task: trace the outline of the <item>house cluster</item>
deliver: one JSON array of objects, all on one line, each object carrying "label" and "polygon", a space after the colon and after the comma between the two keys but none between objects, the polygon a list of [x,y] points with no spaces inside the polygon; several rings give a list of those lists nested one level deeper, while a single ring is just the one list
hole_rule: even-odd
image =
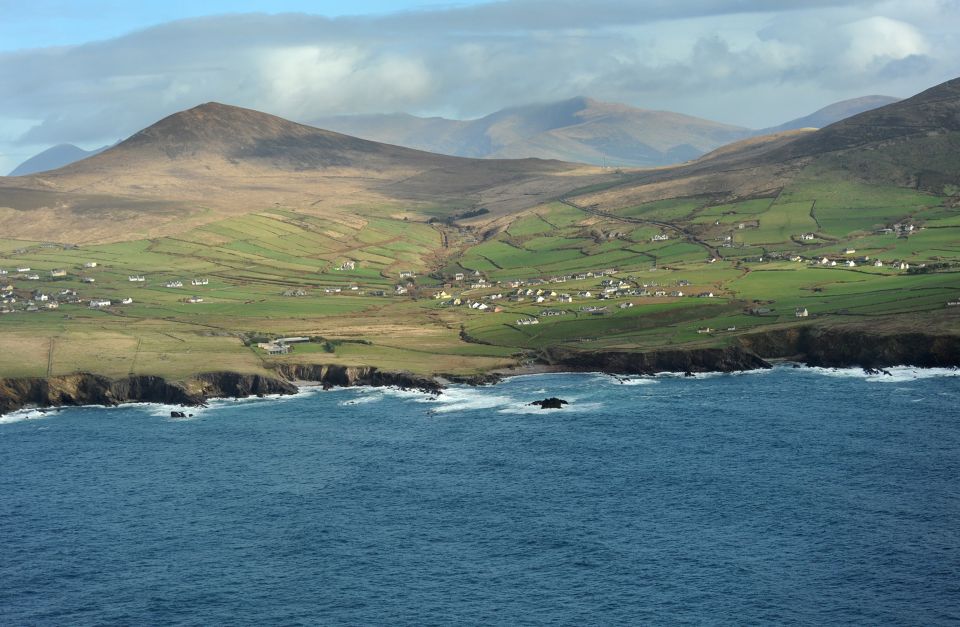
[{"label": "house cluster", "polygon": [[875,232],[878,234],[893,234],[900,238],[908,238],[910,234],[914,232],[917,228],[914,224],[907,222],[903,223],[898,223],[890,227],[879,229]]},{"label": "house cluster", "polygon": [[31,313],[59,309],[61,303],[78,303],[80,299],[75,289],[61,289],[55,293],[35,290],[27,294],[18,294],[13,284],[0,285],[0,313],[8,314],[20,311]]},{"label": "house cluster", "polygon": [[[854,259],[846,258],[833,258],[825,256],[815,259],[809,261],[811,265],[817,265],[825,267],[844,267],[853,268],[862,265],[871,265],[878,268],[887,267],[897,270],[905,271],[910,269],[910,264],[903,260],[896,260],[885,262],[879,259],[872,259],[868,256],[861,256]],[[844,255],[850,255],[855,254],[856,250],[848,248],[844,250]]]}]

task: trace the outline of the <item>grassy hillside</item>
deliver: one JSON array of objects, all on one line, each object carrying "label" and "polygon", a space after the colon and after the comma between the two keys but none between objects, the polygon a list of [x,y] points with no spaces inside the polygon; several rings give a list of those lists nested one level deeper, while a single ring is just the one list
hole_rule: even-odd
[{"label": "grassy hillside", "polygon": [[[0,318],[0,376],[59,374],[81,370],[117,376],[132,373],[183,377],[200,370],[223,369],[257,372],[283,361],[367,365],[424,372],[474,373],[523,360],[529,351],[549,346],[640,349],[727,344],[754,330],[814,321],[823,324],[901,319],[916,325],[955,325],[960,309],[946,306],[960,297],[960,212],[952,198],[890,187],[882,188],[820,176],[802,179],[773,196],[727,204],[700,197],[648,203],[601,215],[558,201],[519,214],[486,240],[483,227],[393,219],[376,214],[332,221],[293,211],[270,210],[215,222],[178,236],[69,248],[19,240],[0,240],[0,263],[18,298]],[[285,356],[270,356],[255,346],[256,340],[299,335],[317,337]],[[50,310],[32,294],[35,290],[53,295],[75,289],[82,301]],[[112,300],[102,311],[88,308],[92,298]],[[55,268],[68,271],[64,278],[49,275]],[[911,231],[885,232],[897,223]],[[810,318],[796,318],[796,309],[806,309]],[[42,310],[24,311],[29,300]],[[164,287],[179,279],[184,287]]]}]

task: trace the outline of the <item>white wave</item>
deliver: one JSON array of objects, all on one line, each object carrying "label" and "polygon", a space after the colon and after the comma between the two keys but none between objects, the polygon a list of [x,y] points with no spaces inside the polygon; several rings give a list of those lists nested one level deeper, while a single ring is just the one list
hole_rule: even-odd
[{"label": "white wave", "polygon": [[900,383],[932,378],[955,377],[960,377],[960,369],[954,368],[919,368],[908,366],[899,366],[881,369],[880,373],[869,373],[860,368],[840,368],[802,367],[800,370],[824,376],[843,378],[855,378],[871,382],[890,383]]},{"label": "white wave", "polygon": [[638,378],[624,378],[619,380],[619,384],[624,385],[630,386],[649,385],[654,385],[659,382],[652,378],[643,377]]},{"label": "white wave", "polygon": [[44,411],[36,409],[22,409],[6,414],[0,415],[0,424],[12,424],[29,420],[35,420],[47,418],[56,413],[52,410]]},{"label": "white wave", "polygon": [[603,403],[596,402],[578,403],[575,401],[570,401],[568,405],[564,405],[562,409],[558,410],[544,410],[540,406],[527,403],[514,404],[507,407],[503,407],[497,410],[497,413],[506,414],[529,414],[546,416],[550,416],[557,413],[564,414],[574,413],[593,412],[603,409]]}]

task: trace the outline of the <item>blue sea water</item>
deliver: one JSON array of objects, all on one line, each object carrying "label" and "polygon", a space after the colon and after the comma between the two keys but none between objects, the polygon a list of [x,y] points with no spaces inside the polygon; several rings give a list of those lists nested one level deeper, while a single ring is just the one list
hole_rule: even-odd
[{"label": "blue sea water", "polygon": [[[26,412],[0,419],[0,625],[128,624],[521,625],[754,624],[958,624],[960,614],[960,373],[898,370],[892,376],[783,367],[757,374],[617,379],[600,375],[523,376],[489,388],[455,387],[439,398],[385,389],[316,390],[290,398],[217,403],[188,420],[169,419],[169,407],[73,408],[44,415]],[[563,410],[544,411],[524,404],[553,394],[571,401]]]}]

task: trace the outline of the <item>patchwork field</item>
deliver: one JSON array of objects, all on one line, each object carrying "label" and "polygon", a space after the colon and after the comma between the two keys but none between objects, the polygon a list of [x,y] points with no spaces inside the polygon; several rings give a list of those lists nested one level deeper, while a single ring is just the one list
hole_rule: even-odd
[{"label": "patchwork field", "polygon": [[[678,198],[607,212],[569,198],[510,216],[460,222],[413,211],[398,220],[375,208],[324,218],[276,208],[210,223],[176,236],[77,247],[55,242],[0,240],[0,287],[6,288],[0,318],[0,376],[39,376],[87,371],[108,375],[155,374],[178,378],[209,369],[264,373],[279,362],[369,365],[421,373],[477,373],[521,362],[543,347],[650,349],[655,347],[724,345],[749,332],[771,326],[889,319],[955,325],[960,309],[946,304],[960,299],[960,211],[952,199],[899,188],[882,188],[843,180],[808,177],[766,197],[719,201],[710,197]],[[309,337],[314,341],[290,345],[291,353],[272,355],[258,346],[289,335]]]}]

